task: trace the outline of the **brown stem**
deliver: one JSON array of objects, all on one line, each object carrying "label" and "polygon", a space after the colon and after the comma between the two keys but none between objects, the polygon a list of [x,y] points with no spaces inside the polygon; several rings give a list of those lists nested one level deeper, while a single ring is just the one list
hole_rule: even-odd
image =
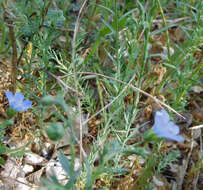
[{"label": "brown stem", "polygon": [[11,43],[12,49],[12,55],[11,70],[12,68],[11,73],[11,89],[9,89],[13,92],[15,92],[16,88],[17,69],[17,48],[15,35],[13,21],[11,17],[12,17],[12,13],[8,10],[3,2],[2,1],[2,6],[4,10],[4,20],[8,25],[9,31],[9,35]]},{"label": "brown stem", "polygon": [[40,26],[40,30],[41,28],[44,24],[44,22],[46,18],[48,10],[51,4],[51,1],[49,1],[47,5],[46,7],[45,5],[42,15],[42,21]]},{"label": "brown stem", "polygon": [[13,52],[12,53],[12,65],[11,80],[12,84],[11,89],[12,92],[15,92],[16,88],[16,84],[17,72],[17,50],[16,41],[15,37],[14,28],[13,26],[9,26],[9,32],[12,48]]}]

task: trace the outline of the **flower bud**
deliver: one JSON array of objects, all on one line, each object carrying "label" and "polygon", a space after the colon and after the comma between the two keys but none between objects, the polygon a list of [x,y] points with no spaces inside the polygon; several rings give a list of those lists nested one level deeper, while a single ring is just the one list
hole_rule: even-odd
[{"label": "flower bud", "polygon": [[58,141],[58,140],[62,139],[63,135],[64,137],[65,132],[64,128],[62,124],[57,122],[58,123],[51,123],[47,129],[46,132],[49,138],[54,141]]}]

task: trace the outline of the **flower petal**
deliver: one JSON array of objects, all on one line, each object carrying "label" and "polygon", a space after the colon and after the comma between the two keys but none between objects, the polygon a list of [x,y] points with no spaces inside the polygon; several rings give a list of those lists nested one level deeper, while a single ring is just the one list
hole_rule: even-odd
[{"label": "flower petal", "polygon": [[16,94],[14,96],[13,93],[8,91],[5,92],[7,99],[8,97],[9,104],[11,108],[17,111],[27,111],[27,108],[28,110],[31,106],[32,102],[28,100],[24,100],[24,95],[22,93],[18,92],[14,93]]},{"label": "flower petal", "polygon": [[168,129],[170,133],[174,135],[178,135],[180,131],[179,127],[178,126],[174,124],[175,123],[171,121],[167,124],[169,125]]},{"label": "flower petal", "polygon": [[12,98],[13,98],[13,93],[9,91],[7,91],[5,92],[7,99],[8,97],[8,100]]},{"label": "flower petal", "polygon": [[165,110],[159,110],[161,111],[157,111],[155,114],[155,125],[166,125],[170,120],[170,118],[168,114]]},{"label": "flower petal", "polygon": [[31,108],[32,102],[28,100],[24,100],[26,101],[23,101],[22,109],[24,109],[21,111],[27,111],[28,108],[29,110],[30,106]]},{"label": "flower petal", "polygon": [[9,102],[9,104],[10,104],[15,101],[15,99],[12,92],[8,91],[5,92],[7,98]]},{"label": "flower petal", "polygon": [[25,111],[23,110],[22,109],[22,105],[20,104],[12,104],[11,107],[12,108],[17,111]]},{"label": "flower petal", "polygon": [[173,123],[175,122],[170,121],[170,118],[167,112],[168,111],[162,110],[161,111],[157,111],[155,115],[155,122],[153,128],[153,129],[157,136],[166,138],[180,142],[184,141],[183,137],[179,135],[180,130],[178,126]]},{"label": "flower petal", "polygon": [[15,100],[15,101],[22,102],[24,98],[23,94],[19,93],[21,92],[16,92],[14,96]]},{"label": "flower petal", "polygon": [[184,138],[182,136],[178,135],[172,135],[165,137],[171,140],[173,140],[179,142],[183,142],[184,140]]}]

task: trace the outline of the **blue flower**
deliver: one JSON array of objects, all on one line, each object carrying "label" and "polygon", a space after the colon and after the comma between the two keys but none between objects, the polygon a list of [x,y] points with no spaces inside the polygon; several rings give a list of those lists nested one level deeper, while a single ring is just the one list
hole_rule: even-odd
[{"label": "blue flower", "polygon": [[10,107],[16,111],[27,111],[31,106],[32,102],[28,100],[24,100],[24,96],[19,92],[16,92],[13,96],[13,93],[9,91],[6,91],[5,93],[7,98],[8,98],[9,103]]},{"label": "blue flower", "polygon": [[153,128],[153,129],[157,136],[167,138],[175,141],[182,142],[184,141],[184,138],[181,136],[179,134],[180,131],[178,126],[173,123],[175,122],[170,121],[170,118],[166,110],[160,110],[155,113],[155,122]]}]

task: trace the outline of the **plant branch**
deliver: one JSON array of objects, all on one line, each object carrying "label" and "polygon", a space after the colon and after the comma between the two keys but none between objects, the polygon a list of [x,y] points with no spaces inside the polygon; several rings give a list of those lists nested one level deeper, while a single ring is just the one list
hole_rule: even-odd
[{"label": "plant branch", "polygon": [[[78,91],[78,83],[76,69],[76,42],[79,26],[82,13],[88,0],[85,0],[82,5],[79,12],[76,22],[74,30],[73,40],[72,47],[72,59],[73,69],[75,85],[75,90]],[[83,146],[82,141],[83,132],[82,127],[83,129],[82,118],[82,114],[80,98],[78,94],[77,95],[77,101],[79,114],[80,122],[80,162],[82,162],[82,154],[85,158],[86,156],[82,150],[83,150]]]},{"label": "plant branch", "polygon": [[[163,102],[156,98],[150,94],[144,91],[139,88],[136,87],[132,85],[128,86],[135,91],[137,91],[145,95],[146,96],[147,96],[153,100],[158,104],[161,106],[161,105],[165,107],[173,112],[182,118],[185,119],[185,117],[184,117],[175,110]],[[112,77],[107,76],[102,74],[89,72],[77,72],[77,74],[90,75],[97,76],[112,80],[126,85],[129,84],[125,82],[114,78]],[[67,75],[66,75],[62,77],[59,78],[63,78],[74,74],[72,73]]]},{"label": "plant branch", "polygon": [[12,86],[11,87],[11,91],[14,92],[16,91],[16,87],[17,71],[17,48],[15,34],[14,29],[13,18],[14,16],[6,6],[4,3],[5,2],[2,2],[2,6],[4,11],[4,20],[8,25],[9,31],[9,35],[11,43],[12,49],[12,54],[11,71],[11,82]]}]

